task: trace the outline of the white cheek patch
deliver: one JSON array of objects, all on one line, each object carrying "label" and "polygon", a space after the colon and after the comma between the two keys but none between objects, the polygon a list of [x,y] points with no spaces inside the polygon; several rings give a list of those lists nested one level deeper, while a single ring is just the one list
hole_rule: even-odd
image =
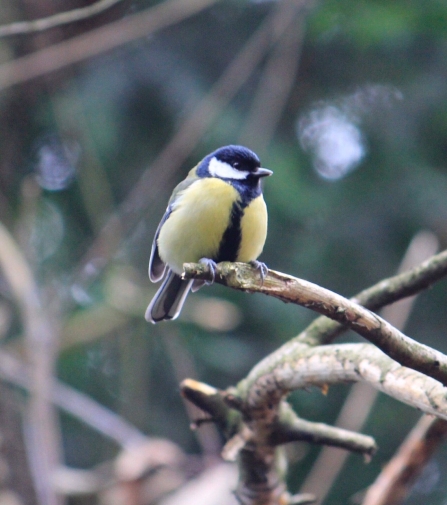
[{"label": "white cheek patch", "polygon": [[241,180],[246,179],[249,174],[249,171],[244,171],[238,170],[234,168],[226,162],[219,161],[215,156],[210,161],[208,166],[209,172],[212,176],[223,178],[232,179],[237,179]]}]

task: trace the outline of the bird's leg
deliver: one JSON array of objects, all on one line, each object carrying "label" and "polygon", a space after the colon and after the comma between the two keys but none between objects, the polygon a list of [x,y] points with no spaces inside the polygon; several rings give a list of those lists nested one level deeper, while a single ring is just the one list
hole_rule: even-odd
[{"label": "bird's leg", "polygon": [[261,279],[261,287],[264,283],[264,281],[266,276],[268,272],[268,268],[265,263],[261,262],[257,260],[253,260],[248,263],[257,270],[259,271]]},{"label": "bird's leg", "polygon": [[211,259],[207,258],[200,258],[199,263],[206,265],[209,269],[211,273],[212,279],[211,281],[205,281],[206,286],[207,285],[211,285],[214,283],[215,279],[215,274],[217,265],[216,262]]}]

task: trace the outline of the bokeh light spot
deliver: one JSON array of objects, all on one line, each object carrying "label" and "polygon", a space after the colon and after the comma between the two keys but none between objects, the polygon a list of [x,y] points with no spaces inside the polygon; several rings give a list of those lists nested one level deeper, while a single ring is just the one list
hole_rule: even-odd
[{"label": "bokeh light spot", "polygon": [[36,179],[39,185],[43,188],[50,191],[59,191],[68,187],[75,177],[77,164],[79,160],[81,149],[77,141],[62,139],[57,135],[47,135],[38,141],[36,149],[35,163]]},{"label": "bokeh light spot", "polygon": [[300,142],[304,150],[311,153],[315,170],[324,178],[334,180],[343,177],[357,166],[365,156],[365,147],[361,132],[357,125],[346,115],[336,107],[331,105],[326,105],[321,108],[314,109],[298,122],[298,134]]}]

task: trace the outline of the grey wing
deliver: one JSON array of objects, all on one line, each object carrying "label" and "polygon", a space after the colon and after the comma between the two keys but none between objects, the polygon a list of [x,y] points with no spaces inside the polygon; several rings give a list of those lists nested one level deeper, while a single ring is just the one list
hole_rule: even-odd
[{"label": "grey wing", "polygon": [[161,228],[170,215],[173,207],[169,205],[166,211],[157,228],[153,241],[152,245],[150,258],[149,263],[149,277],[152,282],[158,282],[163,276],[165,272],[166,266],[162,260],[159,255],[158,246],[158,238]]}]

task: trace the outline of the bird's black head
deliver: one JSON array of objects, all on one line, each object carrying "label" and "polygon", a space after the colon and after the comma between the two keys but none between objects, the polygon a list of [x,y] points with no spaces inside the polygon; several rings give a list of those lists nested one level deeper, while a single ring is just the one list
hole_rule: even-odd
[{"label": "bird's black head", "polygon": [[240,181],[259,180],[259,178],[271,175],[271,171],[263,168],[257,155],[252,151],[245,147],[236,145],[229,145],[218,149],[206,157],[200,165],[198,171],[199,176],[217,177],[231,181]]},{"label": "bird's black head", "polygon": [[221,148],[212,153],[214,157],[218,160],[229,165],[236,170],[247,172],[253,172],[262,165],[257,155],[246,147],[234,145],[230,145]]}]

